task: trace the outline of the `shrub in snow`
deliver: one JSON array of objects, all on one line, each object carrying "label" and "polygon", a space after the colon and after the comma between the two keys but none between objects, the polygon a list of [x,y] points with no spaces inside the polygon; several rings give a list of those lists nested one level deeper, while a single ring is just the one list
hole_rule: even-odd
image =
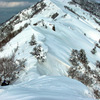
[{"label": "shrub in snow", "polygon": [[26,23],[24,24],[24,28],[25,28],[30,24]]},{"label": "shrub in snow", "polygon": [[96,89],[94,89],[94,93],[96,98],[99,99],[100,99],[100,90]]},{"label": "shrub in snow", "polygon": [[96,49],[96,45],[91,51],[92,54],[95,54],[97,52]]},{"label": "shrub in snow", "polygon": [[9,33],[10,32],[14,30],[12,29],[14,29],[12,25],[5,25],[5,26],[1,28],[1,31],[5,33]]},{"label": "shrub in snow", "polygon": [[100,70],[91,70],[89,66],[87,68],[83,66],[84,67],[77,66],[75,67],[71,67],[68,71],[68,76],[70,77],[78,80],[90,88],[91,88],[92,91],[94,95],[97,99],[99,98],[100,100],[100,88],[97,87],[100,87]]},{"label": "shrub in snow", "polygon": [[87,86],[91,86],[93,82],[92,78],[88,76],[88,75],[84,73],[81,77],[78,78],[79,82],[80,81]]},{"label": "shrub in snow", "polygon": [[3,37],[4,39],[4,36],[3,31],[2,33],[0,29],[0,41],[1,41]]},{"label": "shrub in snow", "polygon": [[35,38],[34,34],[33,36],[32,34],[31,41],[29,42],[31,46],[36,45],[37,44]]},{"label": "shrub in snow", "polygon": [[100,61],[96,61],[96,67],[99,68],[100,68]]},{"label": "shrub in snow", "polygon": [[70,59],[69,59],[72,64],[72,65],[77,66],[79,65],[78,60],[78,50],[74,50],[73,48],[71,55]]},{"label": "shrub in snow", "polygon": [[100,87],[100,61],[97,61],[96,64],[96,69],[94,70],[92,70],[90,66],[89,67],[88,62],[85,51],[82,49],[80,51],[74,50],[73,49],[71,55],[70,59],[70,63],[71,61],[72,65],[74,65],[73,67],[69,68],[68,72],[68,76],[70,77],[78,80],[90,88],[91,88],[92,92],[97,99],[100,99],[100,88],[97,87]]},{"label": "shrub in snow", "polygon": [[71,67],[68,71],[68,76],[72,77],[70,78],[75,78],[76,68],[75,67]]},{"label": "shrub in snow", "polygon": [[[99,44],[97,43],[94,45],[99,48],[100,48],[100,44],[99,46],[100,43]],[[98,41],[100,42],[100,40]]]},{"label": "shrub in snow", "polygon": [[22,32],[23,28],[21,25],[18,31],[18,33]]},{"label": "shrub in snow", "polygon": [[71,77],[76,79],[80,81],[84,84],[88,86],[90,86],[93,82],[91,76],[90,78],[88,74],[86,74],[87,72],[86,70],[83,74],[82,71],[82,67],[78,66],[76,67],[71,67],[68,71],[68,75]]},{"label": "shrub in snow", "polygon": [[78,58],[81,63],[84,64],[88,64],[88,62],[85,51],[82,49],[81,49],[78,54]]},{"label": "shrub in snow", "polygon": [[78,80],[90,88],[91,88],[91,89],[93,92],[94,96],[98,99],[100,99],[100,89],[97,87],[100,87],[100,72],[95,70],[90,70],[92,69],[89,70],[85,69],[84,71],[84,68],[79,66],[75,66],[77,67],[71,67],[68,71],[68,76],[70,77]]},{"label": "shrub in snow", "polygon": [[30,53],[36,57],[38,61],[44,62],[46,58],[46,52],[44,52],[44,49],[40,46],[42,45],[36,45],[33,50],[34,51]]},{"label": "shrub in snow", "polygon": [[39,5],[38,3],[32,7],[33,13],[32,11],[32,15],[29,15],[32,17],[37,14],[43,9],[46,7],[46,4],[42,2],[42,0],[39,2]]},{"label": "shrub in snow", "polygon": [[14,60],[14,56],[10,57],[12,58],[0,58],[0,85],[5,86],[3,85],[8,85],[13,81],[18,78],[18,75],[21,70],[25,67],[25,60],[20,61],[16,61],[18,62],[17,64]]},{"label": "shrub in snow", "polygon": [[85,51],[82,49],[80,51],[76,50],[73,49],[71,55],[70,59],[69,59],[72,64],[72,65],[77,66],[79,65],[79,61],[80,62],[84,65],[86,66],[88,63],[88,62]]}]

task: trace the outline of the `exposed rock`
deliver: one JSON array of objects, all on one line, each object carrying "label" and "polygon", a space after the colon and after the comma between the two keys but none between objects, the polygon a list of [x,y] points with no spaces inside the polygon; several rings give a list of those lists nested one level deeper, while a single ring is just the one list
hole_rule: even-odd
[{"label": "exposed rock", "polygon": [[54,13],[51,18],[54,19],[59,15],[56,11],[55,15]]},{"label": "exposed rock", "polygon": [[[46,6],[46,5],[43,1],[43,0],[39,2],[32,7],[28,8],[30,9],[24,10],[16,15],[14,16],[6,22],[1,25],[3,26],[0,26],[0,47],[4,46],[5,44],[18,34],[25,28],[28,26],[28,23],[24,23],[26,24],[22,26],[17,30],[16,31],[12,30],[14,29],[13,25],[14,27],[17,23],[18,24],[24,20],[26,20],[33,17],[35,15],[42,11]],[[26,12],[28,12],[28,10],[32,10],[32,12],[30,14]],[[23,19],[20,18],[23,17]]]},{"label": "exposed rock", "polygon": [[55,29],[55,25],[53,25],[52,30],[55,31],[57,31]]},{"label": "exposed rock", "polygon": [[92,1],[86,0],[71,0],[74,2],[80,5],[82,8],[91,13],[94,15],[98,16],[100,19],[100,4]]}]

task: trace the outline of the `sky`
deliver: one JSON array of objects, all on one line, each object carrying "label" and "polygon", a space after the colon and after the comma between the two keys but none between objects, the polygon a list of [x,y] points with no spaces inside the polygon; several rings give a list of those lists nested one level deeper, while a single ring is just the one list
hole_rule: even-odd
[{"label": "sky", "polygon": [[24,9],[29,7],[39,1],[41,0],[0,0],[0,24],[6,21],[19,12]]},{"label": "sky", "polygon": [[[0,24],[8,20],[13,16],[22,10],[29,7],[30,6],[34,4],[39,1],[41,0],[0,0]],[[96,0],[94,1],[100,2],[100,0]],[[91,0],[93,1],[95,0]]]}]

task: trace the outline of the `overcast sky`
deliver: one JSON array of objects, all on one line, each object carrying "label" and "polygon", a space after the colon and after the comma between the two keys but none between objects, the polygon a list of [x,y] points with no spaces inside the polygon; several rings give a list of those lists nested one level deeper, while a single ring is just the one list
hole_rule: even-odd
[{"label": "overcast sky", "polygon": [[[34,4],[39,1],[41,0],[0,0],[0,24],[4,22],[10,18],[14,15],[21,11],[22,10],[29,7],[30,6]],[[96,0],[96,1],[100,2],[100,0]],[[95,0],[93,0],[91,0],[93,1]]]},{"label": "overcast sky", "polygon": [[21,11],[22,10],[29,7],[30,6],[34,4],[39,1],[41,0],[0,0],[0,24],[4,22],[10,18],[14,15]]}]

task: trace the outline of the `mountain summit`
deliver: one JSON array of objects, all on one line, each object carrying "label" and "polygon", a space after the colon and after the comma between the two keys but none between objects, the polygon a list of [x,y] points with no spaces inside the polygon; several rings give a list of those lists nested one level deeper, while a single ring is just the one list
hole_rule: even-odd
[{"label": "mountain summit", "polygon": [[[0,85],[1,83],[0,92],[0,98],[3,100],[60,100],[89,100],[100,99],[100,60],[99,62],[100,55],[100,22],[99,18],[89,11],[84,10],[80,4],[73,1],[77,0],[43,0],[29,8],[22,11],[13,17],[8,21],[1,26],[0,27]],[[7,85],[7,87],[4,86]]]}]

